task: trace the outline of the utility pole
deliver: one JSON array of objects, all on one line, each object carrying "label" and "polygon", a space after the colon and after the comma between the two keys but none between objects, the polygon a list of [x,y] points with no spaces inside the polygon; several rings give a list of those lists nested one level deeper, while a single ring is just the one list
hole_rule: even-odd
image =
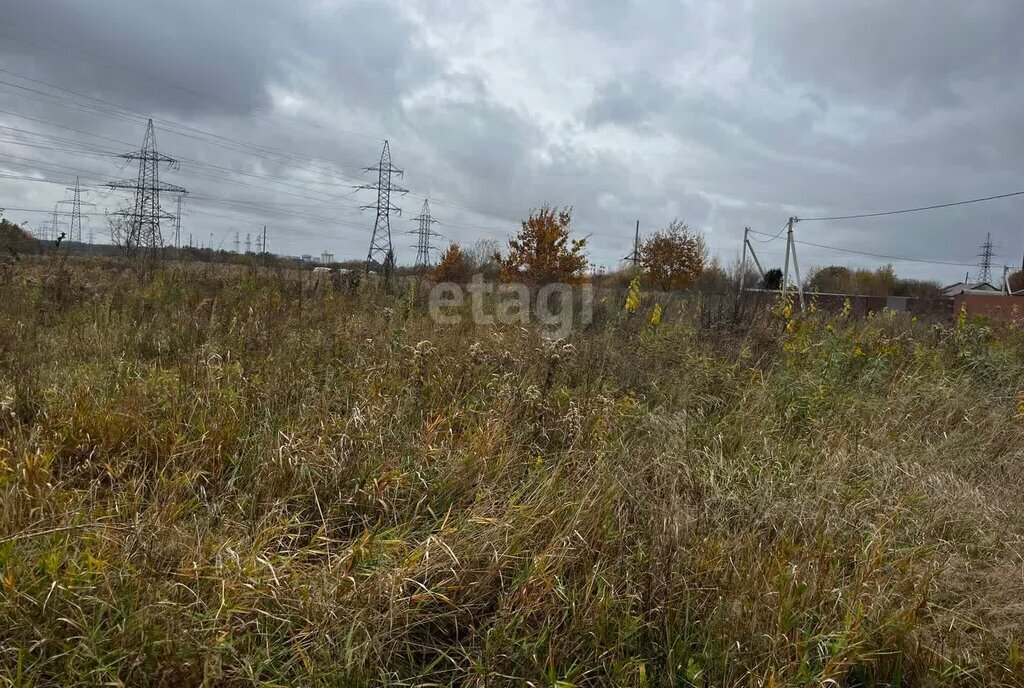
[{"label": "utility pole", "polygon": [[748,251],[763,281],[764,276],[764,272],[753,246],[749,239],[750,227],[745,227],[743,239],[742,256],[740,265],[739,288],[739,293],[737,299],[737,309],[745,289],[745,278],[747,271],[747,259]]},{"label": "utility pole", "polygon": [[990,283],[991,279],[991,271],[993,255],[993,246],[990,233],[988,233],[980,251],[979,256],[981,260],[980,267],[981,271],[979,281],[983,283]]},{"label": "utility pole", "polygon": [[793,218],[791,216],[787,223],[787,235],[784,265],[783,278],[781,288],[781,292],[782,300],[785,302],[787,296],[789,277],[789,273],[790,255],[792,235]]},{"label": "utility pole", "polygon": [[234,240],[234,253],[237,254],[240,252],[240,240],[239,233],[236,230]]},{"label": "utility pole", "polygon": [[419,215],[411,219],[418,222],[418,228],[407,233],[417,235],[417,241],[416,245],[417,253],[414,266],[417,268],[426,268],[431,264],[430,253],[432,249],[431,242],[431,237],[440,237],[440,235],[432,230],[432,224],[439,222],[432,217],[430,212],[429,201],[425,199]]},{"label": "utility pole", "polygon": [[377,183],[364,185],[359,188],[377,191],[377,201],[375,205],[365,205],[362,209],[376,209],[376,216],[366,263],[365,271],[369,272],[375,262],[382,266],[385,278],[389,282],[395,265],[395,259],[391,237],[390,218],[391,212],[401,216],[401,209],[391,203],[391,193],[404,194],[408,191],[392,183],[392,176],[403,177],[405,172],[392,166],[389,142],[385,140],[380,160],[377,166],[365,169],[364,172],[378,172]]},{"label": "utility pole", "polygon": [[164,163],[177,169],[178,161],[158,152],[152,118],[147,123],[143,144],[140,150],[120,155],[126,160],[138,162],[137,179],[110,182],[106,185],[112,189],[127,189],[135,192],[134,207],[118,212],[128,220],[128,234],[125,244],[125,254],[132,255],[141,251],[156,259],[157,252],[164,245],[160,229],[160,219],[174,219],[160,209],[160,191],[185,195],[188,191],[180,186],[159,182],[159,164]]},{"label": "utility pole", "polygon": [[246,249],[246,254],[251,253],[252,248],[251,237],[251,233],[247,232],[246,237],[245,243]]},{"label": "utility pole", "polygon": [[746,253],[748,251],[761,277],[764,278],[765,272],[760,262],[752,244],[749,239],[750,228],[745,226],[744,237],[744,266]]},{"label": "utility pole", "polygon": [[805,308],[804,297],[801,278],[797,259],[795,241],[793,233],[793,225],[800,220],[795,217],[790,217],[787,224],[787,240],[783,281],[781,293],[784,303],[787,296],[789,281],[789,272],[790,258],[792,257],[801,312],[805,312]]},{"label": "utility pole", "polygon": [[638,267],[640,262],[639,245],[639,226],[640,222],[638,219],[636,223],[633,249],[632,253],[625,258],[625,260],[631,263],[634,268]]}]

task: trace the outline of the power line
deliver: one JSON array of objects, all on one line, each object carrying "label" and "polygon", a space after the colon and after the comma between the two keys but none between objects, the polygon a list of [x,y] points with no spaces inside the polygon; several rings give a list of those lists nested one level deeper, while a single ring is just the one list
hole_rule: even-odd
[{"label": "power line", "polygon": [[[5,39],[14,40],[33,47],[39,48],[49,53],[51,49],[45,48],[25,39],[24,34],[30,33],[51,43],[58,46],[66,51],[69,49],[81,55],[85,55],[96,61],[121,70],[134,72],[149,81],[156,80],[171,88],[187,93],[207,102],[217,102],[234,107],[237,103],[217,98],[209,94],[200,93],[161,78],[126,65],[114,63],[80,47],[73,47],[37,32],[18,27],[7,20],[4,26],[18,28],[17,33],[4,33]],[[382,136],[352,130],[333,128],[331,130],[375,141],[382,141]],[[262,114],[266,108],[256,107],[251,110],[266,122],[274,123],[274,118]],[[314,123],[304,123],[318,129],[325,130],[324,126]]]},{"label": "power line", "polygon": [[1014,192],[985,197],[952,202],[934,205],[917,207],[898,210],[866,213],[842,216],[802,218],[795,218],[796,221],[805,222],[855,219],[876,217],[910,213],[958,206],[995,200],[1024,195],[1024,190]]},{"label": "power line", "polygon": [[[126,122],[135,122],[145,116],[120,105],[82,94],[53,84],[28,78],[6,70],[0,72],[66,93],[71,95],[58,95],[18,84],[2,81],[0,83],[62,105]],[[335,169],[327,170],[320,166],[301,167],[290,161],[299,160],[306,166],[306,160],[280,150],[230,138],[166,120],[159,120],[167,125],[173,133],[203,142],[214,143],[243,154],[277,163],[282,163],[313,172],[342,176]],[[472,214],[495,218],[509,223],[509,227],[486,226],[454,223],[450,225],[483,233],[512,231],[516,223],[499,215],[475,209],[452,202],[436,201],[440,205],[460,209]],[[238,170],[184,158],[184,161],[230,174],[277,180],[290,185],[296,185],[290,182],[325,184],[334,182],[323,180],[302,180]],[[82,143],[76,143],[70,139],[35,132],[31,135],[63,143],[68,142],[81,146],[81,152],[85,155],[104,156],[110,153],[98,148],[88,148]],[[201,178],[210,178],[220,182],[235,184],[261,189],[267,187],[235,179],[228,179],[221,175],[212,175],[190,170],[184,174]],[[118,139],[108,137],[34,118],[24,118],[39,123],[118,143]],[[273,188],[273,192],[315,201],[319,199]],[[353,195],[361,187],[356,187],[331,201],[336,201]],[[48,163],[52,166],[73,170],[70,166],[58,166]],[[89,175],[100,175],[101,173],[89,171]],[[28,145],[41,147],[39,143],[32,143]],[[178,131],[182,129],[197,133]],[[7,113],[13,116],[21,117],[13,113]],[[126,117],[122,112],[130,113]],[[38,180],[34,177],[26,180]],[[47,164],[39,161],[40,165]]]},{"label": "power line", "polygon": [[[40,169],[51,172],[58,171],[50,168],[59,168],[73,172],[80,175],[87,175],[93,179],[99,179],[104,176],[103,173],[37,159],[19,156],[11,156],[0,153],[0,157],[22,162],[16,162],[12,164]],[[315,197],[291,192],[238,180],[226,179],[221,176],[178,170],[185,176],[209,179],[220,182],[248,187],[263,191],[292,196],[305,199],[319,200]],[[327,209],[332,208],[357,210],[360,206],[353,204],[343,204],[331,205],[323,203],[316,204],[306,204],[302,207]],[[271,205],[271,204],[252,201],[237,200],[236,203],[249,203],[257,205]],[[274,205],[289,206],[299,206],[299,204],[289,204],[279,203]],[[38,179],[26,176],[25,180],[32,181]],[[227,201],[232,199],[220,199]]]},{"label": "power line", "polygon": [[[235,169],[182,156],[179,160],[198,166],[232,174],[268,180],[304,191],[309,184],[334,186],[338,183],[333,179],[299,179],[277,175]],[[56,150],[67,150],[66,146],[70,144],[82,148],[83,154],[105,157],[112,155],[112,151],[95,148],[86,148],[87,144],[56,136],[7,126],[0,126],[0,129],[5,129],[65,144],[60,148],[48,147],[35,143],[11,141],[17,145]],[[123,145],[130,145],[111,138],[69,127],[38,118],[28,117],[0,110],[0,112],[56,128],[64,129],[88,136],[99,138]],[[221,175],[217,175],[214,179],[221,182],[249,186],[256,185],[236,180],[226,179]],[[348,179],[346,176],[328,170],[320,171],[311,168],[307,171]],[[275,190],[275,193],[282,193],[312,200],[321,200],[312,196]],[[195,170],[185,173],[200,177],[205,176]],[[339,197],[324,200],[332,200],[351,195],[354,191]],[[290,165],[296,169],[306,169],[295,165]],[[244,153],[255,157],[262,157],[251,153]],[[202,142],[207,141],[193,137],[189,137]],[[229,149],[241,153],[236,147]],[[278,162],[264,157],[273,162]]]},{"label": "power line", "polygon": [[[112,117],[128,123],[146,121],[149,117],[144,113],[110,101],[80,93],[59,85],[25,76],[12,71],[0,68],[0,72],[31,83],[60,91],[69,95],[61,96],[1,80],[0,84],[37,95],[25,97],[36,99],[41,96],[56,102],[60,105]],[[250,149],[249,155],[294,165],[295,160],[308,165],[307,159],[296,154],[269,146],[247,142],[200,129],[196,127],[153,116],[154,121],[160,123],[164,130],[177,135],[245,153],[246,149]],[[310,166],[310,169],[320,168],[321,174],[325,171],[336,175],[335,170],[328,170],[322,166]]]},{"label": "power line", "polygon": [[[94,97],[85,95],[57,85],[24,76],[1,68],[0,72],[69,94],[74,97],[61,96],[0,80],[2,84],[52,100],[63,106],[79,109],[128,122],[133,122],[146,118],[143,113]],[[291,153],[230,138],[164,119],[154,118],[172,133],[199,141],[216,145],[257,157],[298,167],[292,160],[299,160],[308,165],[306,160]],[[474,214],[495,218],[513,225],[517,224],[499,215],[451,202],[436,200],[438,204],[460,209]],[[183,158],[183,160],[236,174],[264,177],[268,176],[234,170]],[[348,178],[334,169],[327,170],[321,166],[310,165],[304,169]],[[494,227],[475,227],[461,225],[466,228],[484,232],[493,231],[508,231]],[[216,177],[217,181],[250,186],[243,182]],[[351,192],[330,200],[336,200],[352,194],[364,187],[356,186]],[[76,130],[81,133],[111,140],[117,140]],[[193,171],[190,176],[204,176]],[[296,196],[318,200],[311,197],[292,194]],[[130,113],[126,117],[118,110]],[[195,132],[194,134],[184,132],[179,129]],[[289,192],[275,190],[276,194]],[[422,194],[412,194],[425,199]],[[80,99],[76,104],[75,98]],[[65,127],[48,123],[54,126]]]},{"label": "power line", "polygon": [[[789,226],[789,222],[787,221],[779,232],[767,239],[753,239],[760,243],[768,243],[777,239],[787,230]],[[766,233],[757,231],[751,229],[749,232],[759,234],[766,236],[770,236]]]},{"label": "power line", "polygon": [[[963,267],[976,267],[976,265],[956,262],[898,256],[868,252],[821,244],[804,240],[793,240],[797,243],[824,249],[878,258],[907,262],[912,262]],[[754,230],[750,230],[751,233],[755,233],[767,236],[766,233]]]},{"label": "power line", "polygon": [[[48,209],[17,208],[8,208],[6,207],[2,209],[6,212],[44,213],[51,213],[52,211]],[[99,211],[92,212],[82,211],[80,215],[105,215],[106,213]]]}]

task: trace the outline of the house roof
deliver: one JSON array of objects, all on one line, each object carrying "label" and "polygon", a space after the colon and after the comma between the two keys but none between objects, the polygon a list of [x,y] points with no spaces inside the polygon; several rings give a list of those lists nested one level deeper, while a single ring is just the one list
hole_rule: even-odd
[{"label": "house roof", "polygon": [[988,293],[997,292],[1001,293],[1002,290],[987,282],[958,282],[943,288],[943,295],[952,296],[964,293]]}]

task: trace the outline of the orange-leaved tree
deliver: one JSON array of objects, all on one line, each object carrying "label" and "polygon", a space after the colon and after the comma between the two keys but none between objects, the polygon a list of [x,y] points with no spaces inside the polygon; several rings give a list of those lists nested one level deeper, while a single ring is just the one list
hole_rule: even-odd
[{"label": "orange-leaved tree", "polygon": [[471,273],[471,266],[458,243],[451,243],[446,250],[438,264],[428,274],[428,279],[437,282],[446,282],[463,283],[468,281]]},{"label": "orange-leaved tree", "polygon": [[659,231],[647,239],[640,248],[640,262],[649,281],[664,290],[689,288],[702,273],[707,259],[707,249],[702,236],[698,233],[694,232],[682,221],[674,219],[665,230]]},{"label": "orange-leaved tree", "polygon": [[506,281],[521,281],[533,284],[542,284],[554,282],[576,283],[582,280],[587,266],[585,251],[586,239],[573,239],[569,237],[572,208],[558,209],[545,205],[529,214],[529,218],[521,223],[522,228],[518,235],[509,241],[509,251],[507,256],[495,255],[501,266],[501,278]]}]

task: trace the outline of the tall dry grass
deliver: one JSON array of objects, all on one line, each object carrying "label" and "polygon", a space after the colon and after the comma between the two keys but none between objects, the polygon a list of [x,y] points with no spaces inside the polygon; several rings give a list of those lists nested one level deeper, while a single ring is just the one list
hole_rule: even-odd
[{"label": "tall dry grass", "polygon": [[599,303],[595,324],[563,342],[548,342],[527,328],[443,328],[433,325],[416,293],[349,292],[271,272],[171,267],[142,278],[117,262],[73,261],[65,265],[27,259],[0,274],[0,674],[8,685],[506,685],[573,686],[1020,685],[1024,587],[1022,481],[1024,346],[1019,331],[962,321],[950,326],[913,323],[889,313],[864,322],[777,314],[743,333],[704,329],[687,313],[667,308],[658,327],[648,324],[649,298],[629,317],[617,302]]}]

